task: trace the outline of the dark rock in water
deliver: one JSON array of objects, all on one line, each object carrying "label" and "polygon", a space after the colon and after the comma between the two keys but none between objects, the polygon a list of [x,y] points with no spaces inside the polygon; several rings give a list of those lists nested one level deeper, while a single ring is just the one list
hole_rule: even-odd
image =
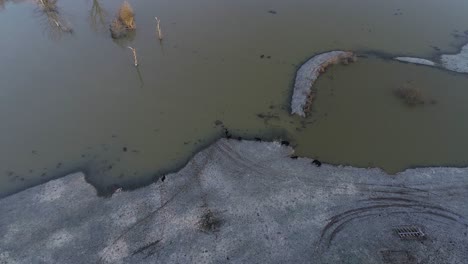
[{"label": "dark rock in water", "polygon": [[291,159],[298,159],[298,156],[297,156],[293,155],[295,156],[290,156]]},{"label": "dark rock in water", "polygon": [[253,138],[257,141],[262,141],[262,139],[257,137]]},{"label": "dark rock in water", "polygon": [[223,122],[219,120],[217,120],[213,123],[217,126],[223,125]]},{"label": "dark rock in water", "polygon": [[261,56],[260,54],[260,58],[262,58],[262,59],[266,56],[262,54]]},{"label": "dark rock in water", "polygon": [[318,167],[319,167],[323,164],[318,160],[313,160],[312,163],[313,164],[317,166]]},{"label": "dark rock in water", "polygon": [[232,138],[232,136],[230,132],[229,133],[228,129],[224,128],[224,133],[226,138],[228,139]]},{"label": "dark rock in water", "polygon": [[166,176],[164,174],[161,178],[161,181],[164,182],[166,178]]},{"label": "dark rock in water", "polygon": [[271,56],[267,56],[267,59],[271,59]]},{"label": "dark rock in water", "polygon": [[127,152],[127,147],[123,147],[123,152]]},{"label": "dark rock in water", "polygon": [[273,10],[269,10],[268,13],[273,14],[277,14],[277,11]]},{"label": "dark rock in water", "polygon": [[107,189],[109,193],[113,193],[117,191],[122,189],[122,186],[121,186],[117,184],[113,184],[109,186],[108,185]]},{"label": "dark rock in water", "polygon": [[281,145],[289,146],[291,144],[287,141],[283,140],[282,142],[281,140]]}]

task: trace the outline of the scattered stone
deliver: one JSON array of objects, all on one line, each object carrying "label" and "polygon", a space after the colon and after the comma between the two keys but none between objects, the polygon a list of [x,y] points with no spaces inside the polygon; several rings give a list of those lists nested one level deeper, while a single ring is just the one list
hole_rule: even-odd
[{"label": "scattered stone", "polygon": [[312,163],[313,164],[317,166],[318,167],[319,167],[323,164],[318,160],[313,160]]}]

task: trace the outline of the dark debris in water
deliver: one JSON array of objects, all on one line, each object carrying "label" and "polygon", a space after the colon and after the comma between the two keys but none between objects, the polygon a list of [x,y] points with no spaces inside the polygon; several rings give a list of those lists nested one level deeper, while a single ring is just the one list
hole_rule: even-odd
[{"label": "dark debris in water", "polygon": [[270,55],[265,55],[264,54],[260,55],[261,60],[262,59],[267,58],[267,59],[271,59],[273,57]]},{"label": "dark debris in water", "polygon": [[267,113],[260,113],[256,115],[259,118],[263,119],[266,124],[267,124],[272,120],[278,120],[280,119],[278,114],[276,113],[269,112]]}]

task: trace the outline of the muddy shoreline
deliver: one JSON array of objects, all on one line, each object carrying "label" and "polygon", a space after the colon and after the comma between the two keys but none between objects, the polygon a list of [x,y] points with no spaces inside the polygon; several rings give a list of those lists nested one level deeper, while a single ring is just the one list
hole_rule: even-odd
[{"label": "muddy shoreline", "polygon": [[[114,184],[108,185],[99,184],[93,177],[99,177],[98,173],[91,172],[95,169],[90,164],[91,160],[80,161],[76,162],[80,165],[67,167],[66,170],[56,173],[52,173],[48,172],[49,176],[45,179],[39,177],[28,184],[23,188],[0,195],[0,198],[8,196],[50,180],[57,179],[74,172],[81,171],[85,173],[87,181],[98,189],[99,196],[108,196],[116,189],[122,187],[129,189],[136,189],[145,186],[167,174],[175,172],[184,167],[195,154],[205,149],[222,137],[226,137],[220,128],[219,135],[206,140],[204,144],[196,146],[193,152],[185,158],[158,170],[144,175],[140,175],[139,179],[131,179]],[[286,131],[280,131],[274,130],[266,131],[261,134],[252,134],[246,135],[242,133],[237,133],[235,129],[232,130],[232,138],[242,137],[244,139],[248,139],[255,140],[257,137],[263,141],[284,140],[292,140],[288,136]],[[403,55],[399,54],[392,54],[384,52],[372,50],[359,50],[355,52],[357,58],[364,59],[370,56],[391,62],[395,62],[394,58]],[[294,77],[291,78],[289,93],[284,100],[284,112],[287,109],[293,94],[294,82]],[[444,54],[457,54],[458,52],[447,53],[449,52],[438,51],[428,58],[434,60]],[[434,166],[455,167],[463,167],[468,164],[458,164],[444,163],[442,164],[433,164]],[[464,39],[454,46],[458,50],[467,45]],[[324,161],[330,164],[339,165],[351,166],[354,165],[345,162],[335,163],[325,160]],[[414,164],[416,165],[406,166],[405,169],[418,168],[423,168],[429,166]],[[466,74],[454,72],[444,68],[437,69],[457,75],[464,75]],[[423,67],[434,67],[423,65],[419,65]],[[303,62],[307,62],[313,56]],[[300,65],[295,67],[299,69]],[[270,134],[266,137],[264,134]],[[93,175],[91,178],[89,175]]]},{"label": "muddy shoreline", "polygon": [[[41,261],[49,263],[146,263],[159,260],[165,263],[198,262],[231,262],[238,263],[261,262],[270,263],[307,262],[313,259],[317,263],[341,263],[350,258],[360,263],[385,263],[386,259],[411,260],[427,263],[461,263],[467,256],[468,213],[465,201],[468,194],[466,189],[468,168],[433,168],[411,169],[390,177],[380,169],[363,169],[346,166],[316,165],[312,159],[295,157],[293,148],[277,142],[265,142],[230,139],[220,139],[196,155],[180,170],[139,189],[131,190],[117,190],[109,197],[99,197],[95,188],[86,182],[84,173],[76,173],[33,187],[0,200],[0,211],[9,212],[0,219],[0,233],[4,234],[0,244],[0,261],[8,263],[33,263]],[[398,238],[398,229],[411,228],[421,233],[419,237],[409,240]]]}]

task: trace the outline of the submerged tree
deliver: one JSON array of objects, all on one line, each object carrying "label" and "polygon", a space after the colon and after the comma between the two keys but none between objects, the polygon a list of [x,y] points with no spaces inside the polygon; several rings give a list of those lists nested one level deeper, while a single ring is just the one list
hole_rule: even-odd
[{"label": "submerged tree", "polygon": [[95,30],[103,29],[104,28],[106,23],[105,20],[107,14],[101,6],[101,3],[97,0],[93,0],[93,4],[91,9],[90,12],[90,17],[91,27]]},{"label": "submerged tree", "polygon": [[52,33],[57,36],[61,36],[62,33],[73,33],[73,29],[69,26],[67,21],[60,15],[59,10],[57,6],[57,0],[37,0],[41,13],[45,15],[48,26]]}]

